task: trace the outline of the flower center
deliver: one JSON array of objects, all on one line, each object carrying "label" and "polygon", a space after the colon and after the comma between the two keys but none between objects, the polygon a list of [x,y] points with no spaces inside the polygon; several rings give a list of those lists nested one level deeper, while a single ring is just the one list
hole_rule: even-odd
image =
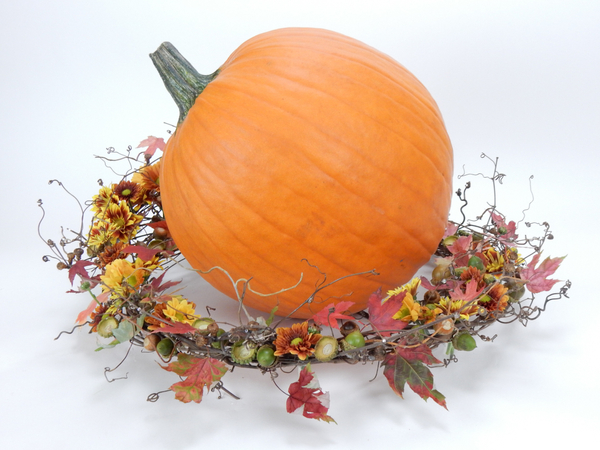
[{"label": "flower center", "polygon": [[291,347],[292,346],[297,345],[303,342],[303,339],[300,337],[298,337],[294,339],[290,342]]}]

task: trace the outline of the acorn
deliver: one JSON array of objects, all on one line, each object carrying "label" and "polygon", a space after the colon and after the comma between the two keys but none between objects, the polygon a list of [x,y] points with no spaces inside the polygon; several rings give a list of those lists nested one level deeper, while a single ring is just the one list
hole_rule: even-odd
[{"label": "acorn", "polygon": [[447,265],[436,265],[432,272],[431,282],[435,285],[439,284],[444,280],[450,277],[451,275],[449,268]]},{"label": "acorn", "polygon": [[258,349],[256,353],[256,358],[260,366],[267,368],[275,364],[277,357],[274,355],[275,349],[272,344],[265,344]]},{"label": "acorn", "polygon": [[206,335],[210,334],[210,330],[208,328],[209,325],[215,322],[214,319],[206,317],[207,318],[201,318],[197,319],[193,322],[192,326],[197,329],[199,333],[206,336]]},{"label": "acorn", "polygon": [[[225,331],[224,329],[218,328],[217,332],[215,334],[211,333],[217,340],[213,341],[210,345],[214,348],[220,349],[221,347],[221,342],[217,339],[226,332]],[[212,327],[212,323],[211,326],[209,327]]]},{"label": "acorn", "polygon": [[440,295],[438,291],[436,290],[429,290],[427,291],[426,291],[423,297],[423,302],[426,304],[433,304],[437,303],[440,299]]},{"label": "acorn", "polygon": [[346,336],[351,333],[360,329],[359,328],[358,326],[355,322],[351,321],[345,321],[340,328],[340,331],[343,336]]},{"label": "acorn", "polygon": [[154,237],[158,239],[163,240],[168,236],[168,231],[164,228],[160,227],[156,227],[155,229],[154,227],[153,233]]},{"label": "acorn", "polygon": [[113,330],[118,327],[118,322],[113,316],[109,316],[102,319],[97,326],[97,332],[101,337],[108,338],[113,336]]},{"label": "acorn", "polygon": [[347,335],[345,337],[340,343],[343,349],[347,351],[348,350],[352,350],[356,348],[363,347],[365,344],[365,340],[363,334],[359,330],[355,330]]},{"label": "acorn", "polygon": [[316,343],[314,351],[314,355],[316,359],[322,362],[327,362],[333,359],[338,353],[338,349],[339,345],[337,339],[331,336],[324,336]]},{"label": "acorn", "polygon": [[233,346],[231,352],[231,359],[235,362],[239,364],[249,364],[253,359],[256,353],[256,349],[257,345],[255,343],[247,341],[237,341]]},{"label": "acorn", "polygon": [[165,339],[160,340],[156,346],[156,350],[161,356],[165,357],[169,357],[172,353],[174,349],[174,344],[172,340],[168,338],[163,338]]},{"label": "acorn", "polygon": [[159,342],[161,338],[158,335],[154,334],[148,334],[144,339],[143,345],[145,349],[152,352],[156,350],[156,347]]},{"label": "acorn", "polygon": [[466,332],[463,332],[456,335],[452,341],[452,343],[455,349],[461,351],[470,351],[474,350],[477,346],[474,338],[470,334]]},{"label": "acorn", "polygon": [[438,335],[442,335],[444,336],[452,334],[455,328],[453,319],[449,317],[448,317],[443,320],[434,324],[434,329]]}]

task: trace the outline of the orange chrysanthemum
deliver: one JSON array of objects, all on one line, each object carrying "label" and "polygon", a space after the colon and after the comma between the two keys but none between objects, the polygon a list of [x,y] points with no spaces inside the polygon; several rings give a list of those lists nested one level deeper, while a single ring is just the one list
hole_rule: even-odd
[{"label": "orange chrysanthemum", "polygon": [[509,300],[509,296],[507,295],[508,287],[503,285],[499,283],[495,283],[489,290],[486,295],[485,295],[479,300],[478,304],[482,306],[490,313],[496,314],[503,311],[507,307]]},{"label": "orange chrysanthemum", "polygon": [[164,326],[164,322],[158,319],[161,319],[166,322],[169,322],[169,319],[164,315],[164,311],[168,308],[166,303],[158,303],[155,307],[152,316],[146,316],[144,321],[148,324],[148,330],[153,331],[159,329]]},{"label": "orange chrysanthemum", "polygon": [[274,354],[278,356],[284,355],[290,353],[298,356],[299,359],[304,360],[315,352],[314,347],[321,337],[321,335],[316,333],[309,333],[308,328],[308,322],[305,322],[293,324],[291,328],[280,327],[276,329],[277,337],[275,342],[276,350]]},{"label": "orange chrysanthemum", "polygon": [[152,165],[144,167],[137,172],[133,175],[131,181],[140,185],[144,190],[149,191],[160,191],[160,179],[159,181],[161,159],[158,162]]},{"label": "orange chrysanthemum", "polygon": [[483,288],[486,284],[483,275],[483,273],[476,268],[469,265],[461,274],[460,279],[466,282],[473,280],[477,281],[477,289],[479,290]]},{"label": "orange chrysanthemum", "polygon": [[122,242],[118,242],[113,245],[105,246],[102,252],[98,254],[101,266],[105,266],[118,259],[123,259],[127,257],[127,253],[122,253],[122,251],[128,244]]}]

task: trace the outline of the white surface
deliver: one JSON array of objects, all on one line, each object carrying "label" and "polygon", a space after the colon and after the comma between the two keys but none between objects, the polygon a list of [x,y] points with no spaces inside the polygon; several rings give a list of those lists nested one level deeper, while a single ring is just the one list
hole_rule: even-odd
[{"label": "white surface", "polygon": [[[260,448],[266,445],[281,448],[537,448],[582,445],[595,435],[599,414],[597,333],[593,322],[597,312],[597,260],[600,118],[600,4],[596,1],[236,1],[23,1],[2,3],[0,111],[3,140],[1,250],[2,357],[0,361],[0,447],[5,448],[201,448]],[[288,26],[325,27],[359,39],[391,55],[419,77],[439,103],[455,148],[456,174],[491,170],[479,153],[500,157],[500,171],[507,174],[497,202],[506,215],[519,221],[530,200],[528,177],[533,174],[534,201],[525,220],[550,222],[556,239],[547,244],[545,256],[568,256],[556,277],[573,281],[570,299],[551,303],[542,317],[525,328],[518,324],[494,327],[497,340],[460,357],[460,363],[435,371],[436,387],[447,397],[449,412],[407,390],[404,401],[394,395],[381,375],[373,382],[374,366],[355,366],[342,372],[337,366],[316,367],[322,387],[331,393],[331,413],[339,425],[308,420],[285,412],[285,396],[258,372],[238,370],[222,379],[228,388],[243,398],[239,401],[211,394],[199,405],[178,403],[167,393],[156,403],[146,403],[146,395],[169,387],[177,378],[157,367],[154,356],[135,351],[113,375],[130,378],[107,384],[102,371],[119,363],[125,348],[95,353],[95,338],[82,331],[53,340],[60,330],[69,329],[77,313],[87,305],[87,300],[65,293],[69,283],[40,258],[47,251],[37,237],[38,198],[43,198],[49,216],[44,225],[45,236],[55,238],[59,225],[76,226],[78,218],[75,204],[46,180],[57,177],[82,200],[96,191],[96,179],[112,177],[94,157],[111,145],[120,150],[151,135],[167,136],[165,122],[176,122],[177,111],[147,56],[164,40],[170,40],[203,73],[213,72],[241,42],[263,31]],[[196,278],[185,277],[193,299],[215,305],[220,297]],[[473,178],[484,198],[490,198],[489,184]],[[279,379],[285,390],[297,373]],[[223,302],[222,313],[236,308],[229,302]]]}]

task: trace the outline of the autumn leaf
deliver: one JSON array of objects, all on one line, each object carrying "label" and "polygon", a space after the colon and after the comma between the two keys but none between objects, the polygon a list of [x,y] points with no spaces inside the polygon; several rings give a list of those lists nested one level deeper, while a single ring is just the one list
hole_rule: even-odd
[{"label": "autumn leaf", "polygon": [[141,142],[140,143],[137,148],[148,147],[144,153],[144,154],[150,157],[153,156],[157,149],[164,150],[165,144],[163,138],[157,138],[153,136],[149,136],[149,137]]},{"label": "autumn leaf", "polygon": [[76,324],[80,325],[86,322],[91,313],[94,311],[98,304],[96,300],[97,299],[92,299],[92,300],[86,309],[85,309],[79,313],[76,320]]},{"label": "autumn leaf", "polygon": [[134,245],[129,245],[122,249],[122,252],[131,254],[135,252],[142,261],[149,261],[158,253],[162,251],[162,249],[152,249],[144,246]]},{"label": "autumn leaf", "polygon": [[[399,331],[407,326],[407,322],[400,321],[392,318],[401,308],[406,292],[403,291],[396,295],[392,296],[383,303],[383,296],[380,288],[370,296],[368,302],[369,321],[376,330],[378,330],[382,336],[391,336],[394,332]],[[386,331],[380,331],[381,330],[388,330]]]},{"label": "autumn leaf", "polygon": [[510,243],[517,239],[518,235],[516,233],[516,225],[514,221],[510,221],[507,225],[505,219],[500,215],[492,212],[492,219],[499,233],[498,240],[506,244]]},{"label": "autumn leaf", "polygon": [[477,289],[478,285],[478,280],[471,279],[466,283],[464,292],[457,284],[451,292],[450,291],[450,295],[453,300],[462,300],[466,302],[469,302],[475,299],[482,293],[486,286],[481,287],[481,289]]},{"label": "autumn leaf", "polygon": [[344,301],[336,304],[332,303],[313,316],[312,315],[312,319],[316,324],[321,325],[328,325],[336,329],[340,329],[337,321],[338,319],[347,320],[355,320],[352,316],[341,314],[354,304],[354,302],[348,301]]},{"label": "autumn leaf", "polygon": [[79,260],[69,268],[69,279],[72,286],[76,275],[79,275],[82,279],[87,280],[91,279],[85,267],[91,265],[95,265],[91,261]]},{"label": "autumn leaf", "polygon": [[175,286],[181,283],[181,281],[168,281],[163,284],[163,280],[167,272],[163,272],[158,278],[153,278],[149,284],[152,289],[157,292],[161,292],[165,290]]},{"label": "autumn leaf", "polygon": [[414,348],[408,348],[398,347],[396,351],[387,355],[383,361],[384,371],[384,375],[393,391],[402,398],[406,382],[413,391],[426,401],[428,398],[432,398],[435,402],[447,409],[445,398],[441,393],[433,388],[433,376],[427,365],[436,364],[441,362],[431,354],[431,349],[427,346],[422,344]]},{"label": "autumn leaf", "polygon": [[449,236],[455,235],[458,230],[458,224],[452,223],[453,222],[448,222],[445,232],[442,238],[443,239]]},{"label": "autumn leaf", "polygon": [[166,366],[160,366],[165,370],[173,372],[186,379],[172,385],[169,389],[175,392],[175,398],[185,403],[193,401],[197,403],[201,403],[204,387],[208,391],[212,383],[219,381],[228,370],[224,363],[212,358],[199,358],[184,354],[179,354],[176,361],[170,363]]},{"label": "autumn leaf", "polygon": [[188,324],[180,322],[171,322],[163,324],[165,325],[153,331],[152,333],[156,333],[161,332],[159,333],[180,334],[193,333],[199,330]]},{"label": "autumn leaf", "polygon": [[532,293],[538,293],[550,290],[559,280],[549,279],[547,277],[554,274],[565,257],[547,258],[542,262],[538,268],[535,267],[539,261],[540,253],[536,253],[529,264],[520,271],[521,278],[527,282],[525,286]]},{"label": "autumn leaf", "polygon": [[337,423],[334,419],[328,415],[329,403],[329,392],[322,392],[317,378],[311,370],[309,363],[300,370],[299,380],[291,384],[288,390],[289,394],[286,404],[287,413],[292,413],[301,408],[303,417]]}]

